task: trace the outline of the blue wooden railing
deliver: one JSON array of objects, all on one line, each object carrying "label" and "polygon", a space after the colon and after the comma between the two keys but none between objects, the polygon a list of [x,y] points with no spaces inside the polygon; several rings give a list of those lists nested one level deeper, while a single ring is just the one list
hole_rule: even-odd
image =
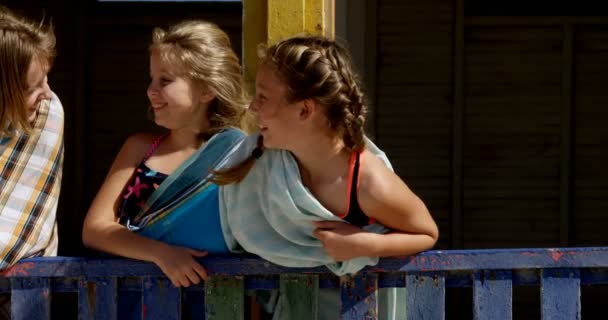
[{"label": "blue wooden railing", "polygon": [[[77,292],[79,319],[111,319],[124,318],[126,307],[120,303],[126,295],[139,304],[133,318],[152,319],[180,319],[185,312],[192,319],[242,319],[244,314],[245,289],[268,289],[277,288],[299,292],[299,299],[312,301],[311,294],[316,288],[341,287],[342,307],[342,319],[377,319],[377,287],[407,287],[406,309],[408,319],[445,319],[445,287],[473,287],[473,314],[476,319],[512,319],[512,287],[520,285],[540,286],[542,319],[580,319],[581,313],[580,285],[608,284],[608,247],[583,248],[469,250],[429,251],[410,257],[382,259],[377,266],[367,268],[353,277],[336,278],[323,267],[309,269],[280,267],[253,256],[225,256],[207,257],[200,260],[212,276],[205,284],[183,289],[174,288],[155,265],[127,259],[100,259],[59,257],[26,259],[5,272],[6,281],[0,287],[0,291],[10,291],[12,320],[50,319],[50,299],[55,292]],[[311,303],[300,303],[302,319],[310,319],[315,306]]]}]

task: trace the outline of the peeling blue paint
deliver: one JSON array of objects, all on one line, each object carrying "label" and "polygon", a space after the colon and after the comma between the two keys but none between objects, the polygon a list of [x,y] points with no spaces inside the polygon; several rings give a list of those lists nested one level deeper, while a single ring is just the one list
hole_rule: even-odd
[{"label": "peeling blue paint", "polygon": [[[1,274],[11,281],[0,282],[0,292],[12,292],[11,308],[14,319],[50,319],[50,302],[53,292],[78,292],[78,311],[80,319],[115,319],[119,318],[180,319],[182,311],[189,319],[226,318],[224,312],[230,313],[229,318],[241,318],[244,313],[243,297],[246,289],[276,289],[280,287],[279,275],[318,275],[318,287],[323,288],[341,288],[343,304],[341,310],[341,319],[377,319],[377,288],[407,286],[406,308],[409,319],[443,319],[445,315],[445,287],[473,287],[474,316],[479,319],[510,319],[512,315],[512,287],[516,285],[541,286],[541,313],[544,319],[581,319],[580,285],[608,284],[608,247],[589,248],[564,248],[430,251],[409,257],[382,259],[378,265],[366,268],[350,280],[342,282],[325,267],[309,268],[287,268],[278,266],[251,255],[215,256],[200,259],[212,277],[208,284],[176,289],[154,264],[134,260],[113,258],[95,259],[55,257],[27,259]],[[124,307],[124,301],[135,301],[140,301],[134,305],[136,312]]]}]

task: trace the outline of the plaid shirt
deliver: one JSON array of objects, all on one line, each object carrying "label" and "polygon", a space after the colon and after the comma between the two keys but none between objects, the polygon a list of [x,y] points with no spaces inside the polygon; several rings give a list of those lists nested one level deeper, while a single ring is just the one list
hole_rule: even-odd
[{"label": "plaid shirt", "polygon": [[34,256],[52,256],[57,254],[57,236],[56,213],[61,181],[63,160],[63,132],[64,118],[62,104],[54,93],[52,99],[42,101],[33,125],[33,132],[29,135],[17,133],[14,137],[0,137],[0,270],[11,266],[23,258]]}]

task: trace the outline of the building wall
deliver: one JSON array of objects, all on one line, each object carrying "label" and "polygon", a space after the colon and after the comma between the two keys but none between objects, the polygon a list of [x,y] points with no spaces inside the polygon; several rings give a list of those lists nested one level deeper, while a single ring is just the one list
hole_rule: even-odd
[{"label": "building wall", "polygon": [[[440,240],[436,248],[490,248],[513,247],[591,246],[608,246],[608,217],[603,213],[608,204],[608,170],[605,164],[608,156],[607,95],[608,65],[608,13],[591,2],[443,0],[378,0],[376,12],[375,134],[377,143],[387,152],[398,173],[427,204],[440,227]],[[514,319],[539,319],[539,292],[537,288],[515,286],[513,294]],[[451,288],[446,296],[447,314],[456,319],[471,319],[471,290]],[[602,310],[606,287],[594,288],[581,287],[582,317],[592,318]]]},{"label": "building wall", "polygon": [[[377,142],[389,155],[397,171],[427,204],[440,226],[441,236],[438,248],[524,247],[570,245],[605,245],[608,241],[603,232],[608,224],[602,210],[608,206],[608,170],[605,165],[608,135],[605,123],[607,95],[603,85],[608,77],[608,25],[606,17],[588,15],[599,11],[573,10],[578,16],[537,16],[544,11],[521,5],[536,16],[515,16],[517,3],[501,10],[478,1],[450,0],[379,0],[356,4],[338,0],[338,8],[346,8],[348,14],[339,18],[338,35],[351,43],[353,54],[372,99],[371,131]],[[31,15],[52,17],[58,36],[58,56],[50,77],[51,85],[62,99],[66,110],[66,167],[59,213],[62,254],[81,254],[80,231],[85,213],[122,142],[131,133],[143,130],[159,130],[146,120],[148,69],[147,49],[152,28],[187,18],[201,18],[216,22],[229,33],[236,51],[241,54],[242,32],[242,6],[238,3],[147,3],[115,4],[86,1],[69,4],[65,1],[28,1],[6,1],[9,7],[22,9]],[[365,18],[364,31],[358,24]]]},{"label": "building wall", "polygon": [[[608,135],[605,122],[608,98],[603,88],[608,78],[608,20],[606,16],[568,16],[568,10],[552,10],[563,16],[540,16],[537,9],[520,2],[519,12],[516,3],[501,11],[480,2],[453,0],[381,0],[377,2],[376,136],[377,141],[393,161],[397,171],[424,200],[439,223],[441,236],[438,248],[479,248],[607,245],[608,239],[603,231],[608,227],[608,219],[601,213],[608,203],[608,171],[605,166]],[[593,11],[573,10],[577,12],[598,13]]]}]

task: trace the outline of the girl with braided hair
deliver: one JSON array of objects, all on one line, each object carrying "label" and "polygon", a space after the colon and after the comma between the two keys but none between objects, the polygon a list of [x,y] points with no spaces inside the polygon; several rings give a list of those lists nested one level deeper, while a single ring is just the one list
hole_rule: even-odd
[{"label": "girl with braided hair", "polygon": [[[363,256],[381,257],[413,254],[431,248],[438,239],[438,229],[426,206],[391,169],[365,146],[371,142],[365,138],[363,129],[367,110],[364,97],[351,66],[351,61],[347,50],[335,41],[319,36],[299,36],[282,41],[262,51],[262,59],[256,78],[256,95],[249,109],[256,114],[260,130],[259,145],[250,157],[238,166],[222,172],[216,178],[222,185],[242,181],[255,163],[256,158],[274,149],[287,150],[295,159],[302,183],[325,208],[344,221],[314,221],[314,236],[320,240],[328,255],[336,261],[343,261]],[[364,232],[361,228],[374,222],[378,222],[393,231],[386,234]]]},{"label": "girl with braided hair", "polygon": [[[249,108],[257,117],[260,134],[248,137],[241,147],[241,158],[220,168],[214,178],[222,187],[220,193],[223,227],[243,249],[280,265],[292,267],[310,267],[325,265],[337,275],[351,274],[378,262],[378,257],[409,255],[431,248],[437,241],[438,229],[426,206],[393,171],[384,154],[364,134],[366,104],[346,49],[334,41],[321,36],[297,36],[280,42],[261,51],[261,62],[257,71],[255,97]],[[280,292],[277,302],[266,309],[273,312],[275,319],[289,318],[291,306],[299,303],[299,299]],[[380,299],[388,304],[380,310],[382,319],[396,319],[396,290]],[[339,294],[319,290],[318,302],[332,307],[318,309],[338,312]],[[320,319],[336,319],[338,314],[319,315]]]}]

